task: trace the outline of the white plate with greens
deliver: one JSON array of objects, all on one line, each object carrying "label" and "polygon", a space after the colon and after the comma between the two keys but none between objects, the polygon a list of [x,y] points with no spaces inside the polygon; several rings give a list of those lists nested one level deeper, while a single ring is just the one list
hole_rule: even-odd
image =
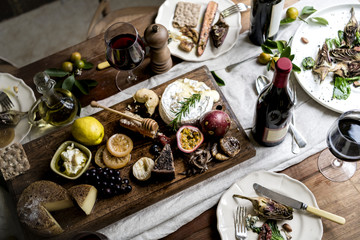
[{"label": "white plate with greens", "polygon": [[[296,65],[302,68],[302,62],[305,57],[312,57],[315,61],[318,52],[327,38],[338,38],[338,30],[344,30],[345,25],[347,24],[351,16],[350,9],[354,7],[356,19],[360,21],[360,4],[340,4],[324,9],[320,10],[309,16],[312,17],[321,17],[327,20],[329,24],[325,26],[309,22],[308,24],[304,22],[298,28],[293,38],[291,48],[295,57],[293,61]],[[351,109],[359,108],[360,96],[360,87],[356,88],[350,85],[351,92],[349,96],[346,100],[333,99],[334,84],[333,83],[333,73],[329,73],[323,82],[320,83],[320,78],[310,70],[303,70],[299,73],[294,73],[299,83],[306,92],[316,101],[322,105],[334,111],[341,113]],[[306,44],[301,41],[302,36],[306,38],[310,41]]]},{"label": "white plate with greens", "polygon": [[[235,240],[234,215],[238,205],[246,206],[247,212],[252,215],[255,215],[251,202],[243,199],[233,198],[233,194],[238,194],[250,197],[256,197],[258,196],[253,188],[253,183],[258,183],[270,189],[304,202],[313,206],[318,207],[315,197],[309,189],[302,183],[284,174],[280,174],[266,171],[257,171],[249,174],[242,179],[234,183],[222,196],[218,204],[217,211],[217,227],[222,240]],[[321,218],[308,214],[306,211],[294,210],[293,219],[289,220],[277,221],[278,227],[280,231],[282,224],[287,223],[291,226],[292,230],[291,235],[293,239],[312,239],[321,240],[323,233],[323,227]],[[254,240],[258,239],[258,234],[254,233],[250,230],[248,234],[247,240]],[[255,226],[261,226],[265,221],[261,220]],[[285,240],[286,239],[283,233],[282,234]]]},{"label": "white plate with greens", "polygon": [[[215,58],[228,51],[234,46],[238,39],[241,28],[241,14],[237,13],[225,18],[225,22],[229,25],[229,30],[226,37],[224,42],[219,48],[215,48],[212,43],[211,39],[209,38],[208,43],[204,52],[202,56],[197,56],[196,51],[196,45],[189,53],[179,49],[178,44],[179,46],[180,41],[176,40],[172,40],[168,45],[170,51],[172,55],[180,58],[187,61],[203,61]],[[173,27],[172,24],[173,19],[177,3],[184,0],[166,0],[160,7],[156,18],[154,23],[161,24],[168,29],[167,30],[176,35],[181,35],[179,29]],[[192,0],[188,2],[199,4],[201,5],[200,14],[197,25],[195,29],[200,33],[203,17],[209,0]],[[219,18],[219,13],[223,10],[235,4],[230,0],[213,0],[218,3],[218,9],[212,25],[216,23]]]}]

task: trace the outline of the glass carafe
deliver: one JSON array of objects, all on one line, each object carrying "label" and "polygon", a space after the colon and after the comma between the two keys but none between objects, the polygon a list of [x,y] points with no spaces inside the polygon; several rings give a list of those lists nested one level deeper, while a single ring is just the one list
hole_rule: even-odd
[{"label": "glass carafe", "polygon": [[44,72],[38,72],[34,77],[34,82],[36,86],[37,91],[42,94],[42,97],[37,100],[32,107],[29,112],[29,120],[31,124],[41,127],[45,126],[48,124],[55,126],[60,126],[68,124],[72,122],[76,116],[78,109],[78,103],[76,98],[70,91],[63,89],[58,88],[54,88],[56,82],[50,78],[48,74]]}]

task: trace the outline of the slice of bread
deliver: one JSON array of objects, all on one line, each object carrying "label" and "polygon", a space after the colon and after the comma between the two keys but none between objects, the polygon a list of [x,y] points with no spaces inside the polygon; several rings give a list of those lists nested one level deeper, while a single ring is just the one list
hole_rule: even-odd
[{"label": "slice of bread", "polygon": [[174,179],[175,177],[175,169],[173,155],[171,149],[170,144],[166,144],[162,150],[159,156],[155,161],[155,165],[153,169],[152,170],[152,175],[158,178],[167,180],[170,179]]},{"label": "slice of bread", "polygon": [[72,200],[66,189],[59,185],[51,181],[41,180],[42,181],[37,181],[29,185],[22,193],[17,204],[17,211],[20,221],[32,231],[37,234],[45,236],[53,236],[63,232],[62,228],[52,216],[49,211],[56,211],[74,206]]},{"label": "slice of bread", "polygon": [[81,185],[76,185],[67,190],[68,191],[72,197],[82,210],[88,215],[90,214],[95,204],[97,197],[97,190],[94,186],[86,184],[79,184]]}]

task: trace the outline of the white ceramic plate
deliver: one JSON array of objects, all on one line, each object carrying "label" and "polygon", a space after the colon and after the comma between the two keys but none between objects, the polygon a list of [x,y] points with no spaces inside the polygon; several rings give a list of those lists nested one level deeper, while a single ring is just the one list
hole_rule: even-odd
[{"label": "white ceramic plate", "polygon": [[[12,101],[15,106],[11,109],[20,111],[25,112],[29,111],[31,107],[36,100],[35,96],[31,88],[25,84],[23,80],[15,77],[10,74],[6,73],[0,73],[0,90],[6,92]],[[12,143],[16,142],[20,142],[27,136],[32,126],[28,123],[27,116],[26,115],[18,124],[15,128],[15,136]],[[18,87],[18,92],[16,93],[12,87]]]},{"label": "white ceramic plate", "polygon": [[[265,171],[261,171],[251,173],[242,179],[233,184],[222,196],[217,207],[217,227],[222,239],[223,240],[235,240],[234,215],[238,204],[246,206],[248,213],[255,215],[252,205],[250,201],[236,198],[232,198],[233,194],[238,194],[250,197],[256,197],[258,196],[253,188],[253,183],[258,183],[268,188],[313,206],[318,207],[314,196],[308,188],[302,183],[283,174],[279,174]],[[322,238],[323,230],[321,219],[318,217],[311,215],[304,211],[294,210],[293,220],[278,221],[278,226],[281,230],[281,225],[286,222],[292,227],[291,237],[298,240],[305,239],[319,240]],[[258,239],[258,235],[248,230],[248,236],[247,240],[254,240]],[[264,221],[261,220],[261,226]]]},{"label": "white ceramic plate", "polygon": [[[329,26],[322,26],[315,24],[310,24],[302,23],[299,27],[294,36],[292,42],[292,51],[295,55],[294,63],[300,67],[303,58],[311,56],[315,61],[319,48],[321,48],[326,38],[334,38],[338,36],[337,34],[338,30],[343,30],[345,26],[348,22],[351,16],[350,11],[351,7],[354,7],[357,20],[360,21],[360,4],[341,4],[339,5],[320,10],[311,15],[311,17],[320,17],[324,18],[329,22]],[[311,70],[306,71],[302,70],[301,73],[296,73],[295,75],[299,83],[306,92],[316,101],[322,105],[334,111],[341,113],[351,109],[359,108],[360,96],[360,88],[355,88],[351,85],[351,93],[348,99],[342,100],[332,99],[333,89],[333,85],[331,82],[333,78],[333,74],[331,72],[321,84],[318,76],[313,74]],[[304,37],[310,40],[308,44],[303,44],[300,37]]]},{"label": "white ceramic plate", "polygon": [[[202,56],[196,56],[196,47],[193,48],[191,52],[187,52],[183,51],[178,48],[179,41],[172,41],[168,44],[171,54],[184,60],[191,61],[202,61],[210,59],[215,58],[228,51],[234,46],[239,36],[241,28],[241,13],[236,13],[224,19],[229,26],[229,30],[224,42],[219,48],[215,48],[212,43],[209,36],[209,41],[204,52]],[[175,10],[177,3],[184,0],[166,0],[160,7],[156,18],[154,23],[161,24],[166,27],[169,31],[174,32],[181,36],[179,29],[174,28],[172,25],[172,21],[174,16]],[[204,14],[209,0],[192,0],[191,3],[196,3],[201,5],[200,15],[197,27],[196,28],[200,35],[200,31]],[[213,23],[214,24],[216,23],[219,17],[219,13],[223,10],[229,7],[234,4],[231,0],[215,0],[218,4],[218,10]]]}]

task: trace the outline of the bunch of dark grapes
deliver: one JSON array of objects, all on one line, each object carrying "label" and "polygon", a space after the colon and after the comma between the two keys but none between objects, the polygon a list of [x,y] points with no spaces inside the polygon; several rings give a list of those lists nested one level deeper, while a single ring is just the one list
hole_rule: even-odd
[{"label": "bunch of dark grapes", "polygon": [[130,192],[132,189],[128,179],[122,179],[119,171],[113,169],[105,168],[93,168],[86,171],[84,175],[85,181],[88,184],[95,186],[99,192],[101,196],[106,197],[110,197],[121,194]]}]

